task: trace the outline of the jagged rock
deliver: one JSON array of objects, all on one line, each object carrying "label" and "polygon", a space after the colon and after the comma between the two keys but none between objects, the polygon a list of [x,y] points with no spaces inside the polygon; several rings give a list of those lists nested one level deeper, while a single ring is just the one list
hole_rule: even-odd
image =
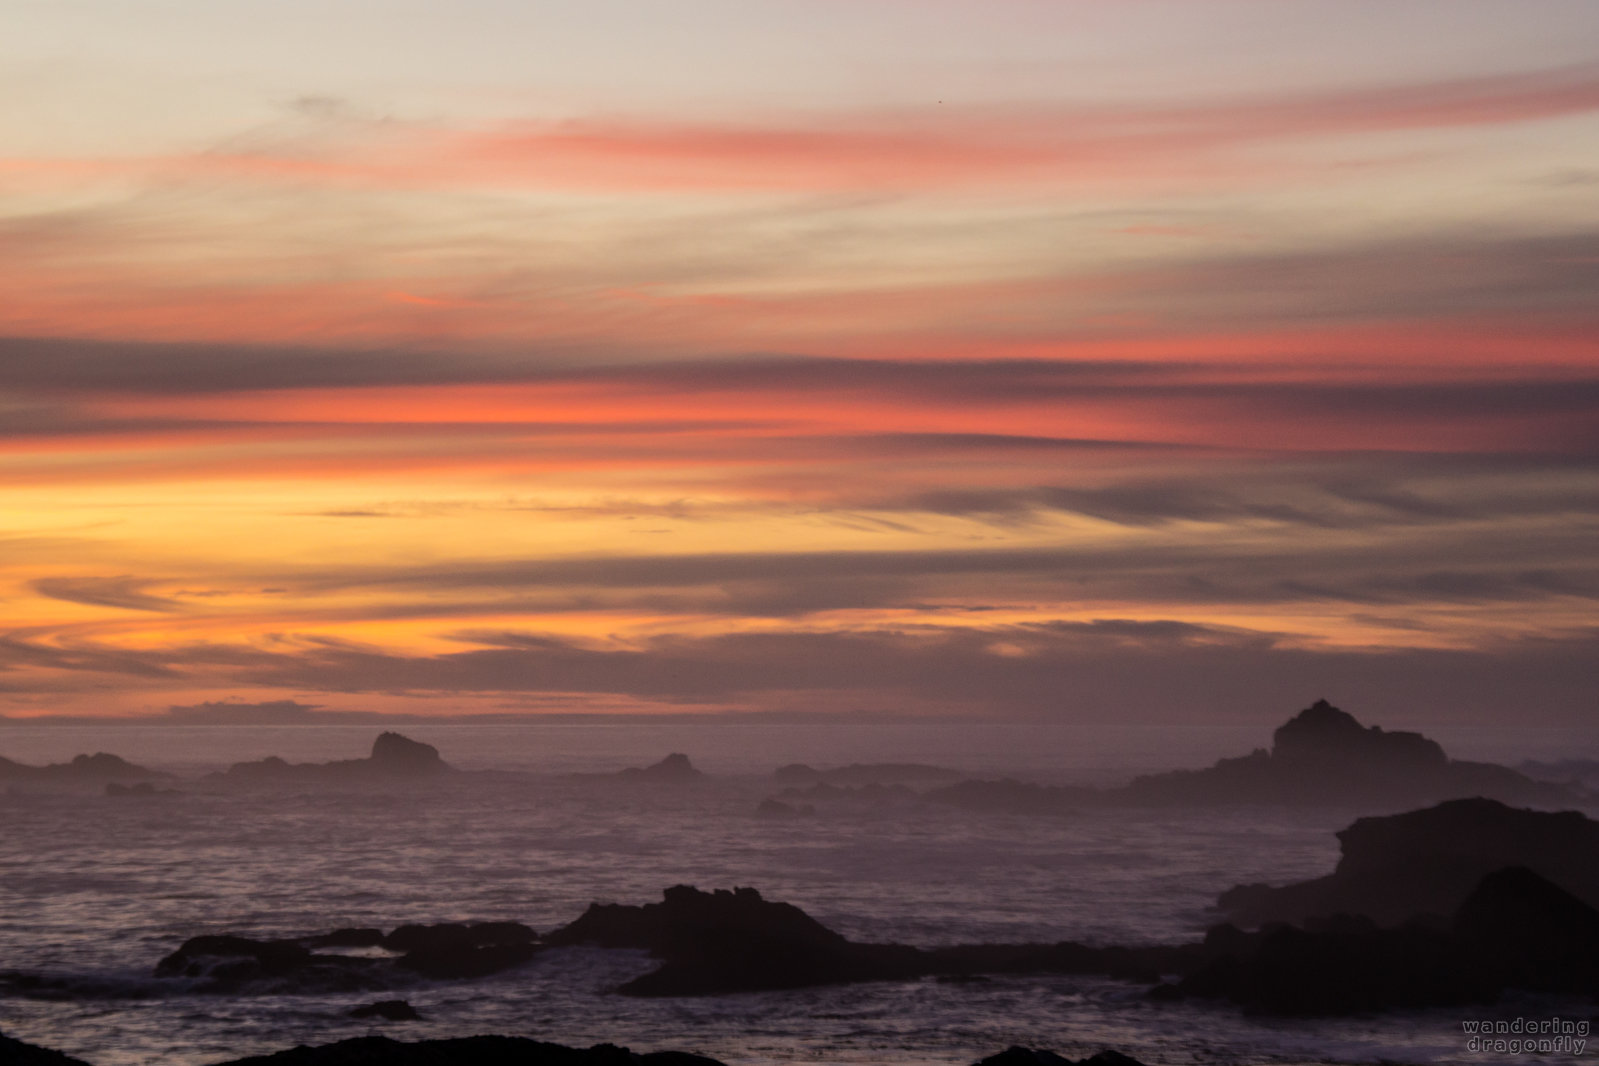
[{"label": "jagged rock", "polygon": [[704,775],[692,765],[687,755],[673,752],[658,762],[643,768],[635,767],[624,769],[617,775],[627,780],[655,782],[687,782],[701,779]]},{"label": "jagged rock", "polygon": [[354,1008],[347,1012],[347,1016],[360,1019],[371,1018],[379,1018],[391,1021],[421,1020],[421,1015],[407,1001],[391,999],[373,1003]]},{"label": "jagged rock", "polygon": [[1422,914],[1452,914],[1486,873],[1507,866],[1525,866],[1590,903],[1599,904],[1599,823],[1575,811],[1547,812],[1513,808],[1489,799],[1475,798],[1449,801],[1429,808],[1391,816],[1360,818],[1338,834],[1343,857],[1329,876],[1278,888],[1258,884],[1238,886],[1222,894],[1217,904],[1233,921],[1251,925],[1269,921],[1300,922],[1311,916],[1348,912],[1366,915],[1388,925]]},{"label": "jagged rock", "polygon": [[259,760],[234,764],[223,774],[211,777],[231,784],[291,781],[298,783],[332,783],[424,778],[441,774],[451,769],[434,746],[412,740],[394,732],[385,732],[376,737],[369,758],[315,763],[293,764],[273,755]]},{"label": "jagged rock", "polygon": [[764,900],[751,888],[705,892],[681,884],[665,891],[662,903],[637,906],[594,904],[576,921],[545,938],[550,945],[589,943],[609,947],[643,948],[664,961],[662,967],[621,987],[622,993],[641,996],[702,995],[918,976],[927,971],[923,952],[899,945],[854,944],[812,919],[796,906]]},{"label": "jagged rock", "polygon": [[370,1035],[317,1047],[303,1046],[274,1054],[233,1060],[215,1066],[462,1066],[467,1063],[473,1066],[724,1066],[716,1060],[684,1052],[659,1052],[640,1054],[608,1043],[580,1049],[518,1037],[484,1036],[407,1043]]},{"label": "jagged rock", "polygon": [[82,1060],[71,1057],[61,1052],[37,1046],[0,1034],[0,1062],[8,1066],[90,1066]]}]

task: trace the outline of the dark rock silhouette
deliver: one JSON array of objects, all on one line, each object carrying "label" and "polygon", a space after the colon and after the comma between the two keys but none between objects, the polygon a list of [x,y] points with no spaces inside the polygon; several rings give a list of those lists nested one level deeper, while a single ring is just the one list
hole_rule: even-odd
[{"label": "dark rock silhouette", "polygon": [[1486,798],[1451,800],[1429,808],[1390,816],[1361,818],[1337,834],[1343,854],[1334,872],[1326,877],[1277,888],[1258,884],[1238,886],[1222,894],[1217,903],[1233,922],[1250,925],[1268,921],[1302,922],[1307,918],[1345,912],[1364,915],[1388,925],[1422,914],[1451,915],[1485,874],[1506,866],[1525,866],[1590,903],[1599,904],[1599,823],[1576,811],[1548,812],[1513,808]]},{"label": "dark rock silhouette", "polygon": [[400,1021],[421,1020],[421,1015],[407,1001],[390,999],[373,1003],[354,1008],[347,1012],[347,1016],[360,1019],[371,1018],[379,1018],[391,1021]]},{"label": "dark rock silhouette", "polygon": [[80,784],[101,785],[112,782],[169,780],[172,775],[133,764],[115,755],[101,752],[92,755],[82,754],[75,756],[70,762],[40,766],[27,765],[0,757],[0,781],[22,783],[60,784],[69,785]]},{"label": "dark rock silhouette", "polygon": [[662,967],[621,987],[623,994],[643,996],[702,995],[918,976],[927,970],[919,950],[898,945],[853,944],[791,905],[766,901],[752,888],[706,892],[680,885],[666,890],[660,903],[633,906],[593,903],[578,920],[546,936],[548,945],[581,944],[645,949],[664,961]]},{"label": "dark rock silhouette", "polygon": [[701,771],[693,767],[687,755],[673,752],[658,762],[643,768],[633,767],[619,771],[618,776],[631,781],[659,782],[668,783],[696,781],[704,777]]},{"label": "dark rock silhouette", "polygon": [[8,1066],[90,1066],[82,1060],[71,1057],[61,1052],[32,1045],[0,1033],[0,1062]]},{"label": "dark rock silhouette", "polygon": [[1081,1060],[1071,1060],[1048,1050],[1012,1046],[1004,1051],[979,1061],[973,1066],[1144,1066],[1139,1061],[1116,1051],[1107,1049]]},{"label": "dark rock silhouette", "polygon": [[1523,867],[1512,867],[1485,875],[1447,924],[1417,920],[1396,928],[1382,928],[1368,918],[1342,915],[1300,927],[1274,924],[1252,935],[1224,925],[1206,937],[1218,947],[1204,965],[1184,977],[1174,989],[1162,985],[1162,998],[1186,995],[1227,999],[1249,1010],[1280,1015],[1338,1015],[1373,1011],[1492,1003],[1508,989],[1587,995],[1599,994],[1599,911]]},{"label": "dark rock silhouette", "polygon": [[1575,787],[1534,779],[1505,766],[1449,759],[1439,744],[1420,734],[1362,726],[1356,719],[1321,699],[1276,730],[1271,750],[1259,749],[1246,756],[1221,759],[1209,768],[1140,776],[1122,788],[1106,789],[1072,786],[1047,786],[1012,780],[972,780],[929,790],[923,796],[931,801],[977,811],[1050,814],[1085,805],[1190,806],[1263,804],[1278,805],[1330,805],[1389,809],[1462,797],[1483,796],[1511,802],[1556,805],[1577,802],[1587,795]]},{"label": "dark rock silhouette", "polygon": [[[153,975],[158,978],[186,978],[196,981],[196,991],[223,993],[258,992],[324,992],[380,990],[403,980],[407,974],[433,979],[466,979],[490,975],[525,963],[540,950],[533,929],[516,922],[487,922],[474,924],[404,925],[385,935],[377,929],[341,929],[328,934],[295,939],[260,940],[232,935],[207,935],[191,938],[157,963]],[[381,948],[393,954],[358,955],[338,953],[339,948]]]},{"label": "dark rock silhouette", "polygon": [[1415,732],[1386,732],[1379,727],[1364,727],[1350,715],[1321,699],[1275,731],[1272,750],[1221,760],[1208,769],[1147,775],[1107,794],[1107,798],[1133,804],[1290,804],[1407,805],[1468,796],[1482,796],[1520,803],[1557,804],[1573,800],[1571,791],[1553,783],[1536,781],[1505,766],[1448,759],[1439,744]]},{"label": "dark rock silhouette", "polygon": [[436,748],[392,732],[385,732],[376,737],[369,758],[315,763],[293,764],[273,755],[257,761],[236,763],[223,774],[211,776],[229,783],[252,783],[290,781],[297,783],[352,782],[427,778],[450,771],[451,767],[440,757]]},{"label": "dark rock silhouette", "polygon": [[640,1054],[608,1043],[580,1049],[518,1037],[486,1036],[422,1041],[411,1043],[370,1035],[317,1047],[303,1046],[274,1054],[233,1060],[215,1066],[723,1066],[716,1060],[690,1053],[669,1051]]},{"label": "dark rock silhouette", "polygon": [[957,780],[963,776],[960,771],[926,764],[904,763],[851,764],[846,766],[823,770],[799,762],[781,767],[772,774],[776,781],[787,786],[801,786],[822,783],[845,786],[878,784],[924,785]]}]

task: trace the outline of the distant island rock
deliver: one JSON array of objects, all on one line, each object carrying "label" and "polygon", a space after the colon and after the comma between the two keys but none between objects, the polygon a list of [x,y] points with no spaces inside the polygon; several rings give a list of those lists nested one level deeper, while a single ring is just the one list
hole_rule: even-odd
[{"label": "distant island rock", "polygon": [[1392,924],[1423,914],[1451,915],[1486,874],[1505,867],[1526,867],[1588,903],[1599,906],[1599,823],[1576,811],[1551,812],[1513,808],[1489,798],[1451,800],[1426,809],[1388,816],[1361,818],[1337,834],[1342,855],[1332,875],[1275,889],[1261,884],[1238,886],[1222,894],[1217,905],[1235,922],[1252,925],[1272,921],[1299,922],[1342,912],[1368,916],[1379,923]]},{"label": "distant island rock", "polygon": [[1321,805],[1392,809],[1478,795],[1513,803],[1554,806],[1581,801],[1586,794],[1565,784],[1538,780],[1503,765],[1449,759],[1440,744],[1418,733],[1364,726],[1349,714],[1321,699],[1275,730],[1272,749],[1258,749],[1246,756],[1221,759],[1209,768],[1143,775],[1121,788],[1103,789],[1075,786],[1048,786],[1010,780],[966,781],[924,792],[925,799],[972,810],[1023,813],[1056,813],[1081,805],[1114,804],[1132,806]]},{"label": "distant island rock", "polygon": [[12,783],[81,784],[101,786],[110,782],[169,780],[172,775],[133,764],[116,755],[101,752],[92,755],[82,754],[75,756],[70,762],[40,766],[25,765],[0,756],[0,780]]},{"label": "distant island rock", "polygon": [[625,780],[643,782],[680,783],[702,780],[705,775],[692,765],[687,755],[680,753],[672,753],[659,761],[646,767],[631,767],[618,772],[617,776]]},{"label": "distant island rock", "polygon": [[1440,744],[1418,733],[1362,726],[1354,717],[1321,699],[1275,730],[1272,749],[1223,760],[1204,770],[1178,771],[1140,777],[1111,795],[1121,802],[1150,805],[1256,803],[1293,804],[1342,804],[1400,806],[1481,795],[1508,802],[1554,804],[1572,801],[1570,789],[1536,780],[1505,766],[1448,759]]},{"label": "distant island rock", "polygon": [[235,763],[224,773],[210,776],[228,783],[248,783],[290,781],[311,783],[337,781],[349,782],[425,778],[449,772],[452,768],[441,758],[437,749],[431,745],[416,741],[395,732],[385,732],[376,737],[369,758],[325,762],[294,764],[273,755],[257,761]]}]

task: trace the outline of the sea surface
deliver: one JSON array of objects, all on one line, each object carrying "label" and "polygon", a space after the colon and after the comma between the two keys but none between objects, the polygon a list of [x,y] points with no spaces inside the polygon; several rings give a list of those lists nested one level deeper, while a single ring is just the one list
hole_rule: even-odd
[{"label": "sea surface", "polygon": [[[1146,1001],[1143,987],[1100,979],[1025,976],[967,985],[920,981],[689,999],[631,999],[613,989],[654,966],[642,953],[582,948],[552,949],[516,971],[477,981],[415,984],[395,991],[423,1012],[423,1022],[370,1024],[343,1015],[376,995],[201,995],[149,976],[155,961],[200,932],[293,937],[348,926],[513,918],[544,932],[575,919],[591,901],[649,903],[668,885],[755,886],[766,898],[791,902],[851,939],[933,945],[980,941],[1176,942],[1201,935],[1217,892],[1244,881],[1289,882],[1330,872],[1338,857],[1334,833],[1362,812],[1336,808],[1082,809],[1052,816],[968,812],[916,801],[829,804],[812,817],[758,818],[756,804],[782,789],[769,775],[783,763],[924,762],[972,776],[1111,785],[1152,770],[1198,766],[1269,743],[1269,735],[1246,727],[1057,727],[992,724],[611,724],[405,725],[465,773],[414,785],[224,789],[201,775],[268,754],[309,762],[365,756],[378,729],[371,726],[0,726],[0,756],[36,764],[99,750],[184,776],[179,795],[136,797],[16,790],[0,797],[0,968],[74,980],[82,993],[62,999],[0,997],[0,1031],[107,1066],[189,1066],[380,1031],[405,1039],[501,1032],[580,1046],[607,1040],[640,1050],[687,1049],[734,1063],[965,1064],[1019,1042],[1077,1057],[1111,1046],[1150,1063],[1471,1062],[1458,1010],[1292,1023],[1247,1017],[1228,1007]],[[1594,757],[1599,741],[1576,734],[1431,730],[1455,756],[1501,760]],[[707,777],[690,784],[618,782],[614,770],[651,763],[670,752],[686,752]],[[1501,1004],[1495,1015],[1546,1016],[1572,1004]]]}]

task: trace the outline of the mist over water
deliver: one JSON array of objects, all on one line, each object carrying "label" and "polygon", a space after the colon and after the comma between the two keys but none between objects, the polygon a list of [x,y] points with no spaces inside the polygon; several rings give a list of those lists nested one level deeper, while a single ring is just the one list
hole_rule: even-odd
[{"label": "mist over water", "polygon": [[[590,901],[653,902],[668,885],[756,886],[766,898],[791,902],[850,939],[932,945],[1056,940],[1132,944],[1191,940],[1212,920],[1215,894],[1241,881],[1293,882],[1330,871],[1337,858],[1336,832],[1357,813],[1335,808],[1084,809],[1053,816],[979,813],[921,803],[839,804],[808,818],[758,819],[755,805],[780,789],[769,774],[783,763],[924,762],[974,776],[1111,785],[1148,770],[1201,765],[1264,743],[1259,729],[984,725],[602,724],[418,725],[402,729],[469,773],[423,782],[225,789],[187,779],[179,796],[111,797],[88,791],[0,796],[0,968],[76,977],[91,994],[67,1000],[0,998],[0,1029],[105,1066],[192,1065],[368,1032],[343,1012],[374,995],[201,996],[149,977],[156,960],[200,932],[293,937],[349,926],[511,918],[544,932],[575,919]],[[1150,1061],[1467,1061],[1453,1012],[1291,1025],[1246,1018],[1228,1007],[1147,1003],[1141,986],[1091,978],[1003,977],[974,986],[917,981],[687,999],[630,999],[612,990],[654,965],[639,952],[560,947],[495,978],[399,988],[427,1019],[386,1030],[407,1039],[498,1032],[578,1045],[609,1040],[642,1049],[694,1049],[729,1062],[966,1063],[1017,1042],[1077,1055],[1112,1046]],[[359,757],[370,747],[374,726],[5,728],[0,752],[21,762],[58,761],[96,749],[190,776],[274,753],[295,762]],[[709,778],[681,784],[572,777],[651,763],[669,751],[686,751]],[[1564,737],[1492,737],[1498,759],[1591,754]]]}]

